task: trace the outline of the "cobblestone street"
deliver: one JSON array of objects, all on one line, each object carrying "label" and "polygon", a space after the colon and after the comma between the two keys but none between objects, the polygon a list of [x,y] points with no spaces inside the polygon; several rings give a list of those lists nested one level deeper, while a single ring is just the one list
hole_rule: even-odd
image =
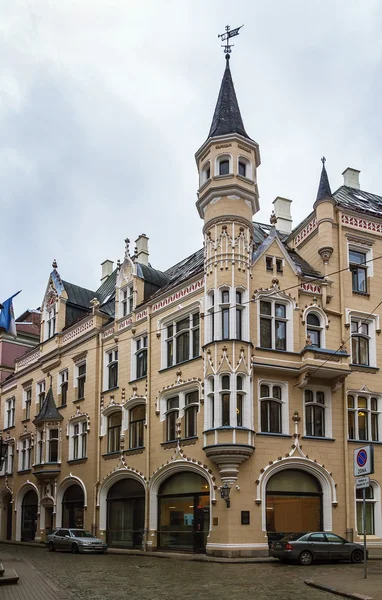
[{"label": "cobblestone street", "polygon": [[[305,586],[304,579],[324,579],[325,573],[338,574],[343,577],[347,569],[354,569],[353,565],[316,565],[306,568],[295,565],[269,564],[236,564],[206,563],[173,559],[166,559],[116,554],[88,556],[63,553],[50,553],[46,550],[38,548],[0,545],[0,562],[7,564],[10,560],[25,561],[46,577],[62,591],[79,599],[106,600],[115,600],[131,598],[138,600],[167,600],[172,597],[193,600],[203,599],[207,597],[218,600],[255,600],[269,599],[276,600],[329,600],[335,597],[331,594]],[[62,597],[52,591],[52,598]],[[36,578],[33,585],[38,585]]]}]

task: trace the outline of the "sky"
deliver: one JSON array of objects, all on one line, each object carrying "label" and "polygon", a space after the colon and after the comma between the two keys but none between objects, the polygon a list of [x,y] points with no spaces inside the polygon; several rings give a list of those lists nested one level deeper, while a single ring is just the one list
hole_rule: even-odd
[{"label": "sky", "polygon": [[309,213],[317,192],[323,154],[333,191],[343,183],[342,171],[349,166],[360,170],[361,188],[382,195],[382,118],[381,114],[382,4],[379,0],[272,0],[268,2],[213,0],[67,0],[0,0],[0,183],[1,261],[0,302],[21,289],[14,303],[16,316],[26,309],[40,307],[55,258],[62,279],[93,290],[99,288],[102,261],[123,259],[125,237],[133,243],[141,232],[149,237],[150,263],[162,271],[202,247],[202,222],[195,207],[198,178],[194,154],[207,138],[225,65],[224,54],[218,37],[228,23],[233,28],[244,24],[239,37],[234,38],[230,65],[244,124],[249,135],[259,143],[262,162],[258,174],[261,210],[254,219],[268,224],[274,198],[281,196],[292,199],[293,226]]}]

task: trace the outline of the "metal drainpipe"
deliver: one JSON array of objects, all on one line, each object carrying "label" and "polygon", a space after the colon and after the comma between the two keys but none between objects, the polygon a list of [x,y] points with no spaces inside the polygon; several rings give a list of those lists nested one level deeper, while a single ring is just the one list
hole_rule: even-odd
[{"label": "metal drainpipe", "polygon": [[[343,431],[344,441],[344,455],[345,477],[345,496],[346,518],[346,533],[347,535],[350,528],[350,513],[349,500],[350,496],[349,487],[350,486],[349,479],[348,445],[347,440],[347,401],[345,380],[342,387],[342,393],[344,417],[344,427]],[[343,242],[343,232],[342,228],[341,215],[340,211],[337,211],[338,223],[338,237],[339,259],[339,268],[341,272],[339,273],[340,293],[341,330],[341,339],[345,340],[347,336],[345,328],[344,315],[344,308],[343,269],[345,268],[344,261],[342,244]]]},{"label": "metal drainpipe", "polygon": [[99,528],[99,513],[97,521],[97,498],[100,482],[100,466],[101,454],[100,450],[102,441],[100,437],[100,395],[102,376],[103,361],[100,362],[100,349],[102,346],[102,333],[100,332],[97,337],[97,343],[95,361],[96,366],[102,365],[98,370],[98,376],[96,379],[96,386],[95,395],[96,403],[95,410],[96,436],[97,453],[96,460],[96,477],[94,487],[93,506],[94,534],[96,535]]},{"label": "metal drainpipe", "polygon": [[[148,330],[148,346],[147,353],[148,351],[147,362],[147,389],[146,412],[146,437],[145,441],[146,455],[146,474],[147,480],[149,480],[150,474],[150,428],[151,394],[151,356],[152,352],[151,325],[151,307],[147,306]],[[150,501],[149,484],[146,485],[145,502],[145,521],[144,544],[144,551],[148,551],[148,544],[150,512]]]}]

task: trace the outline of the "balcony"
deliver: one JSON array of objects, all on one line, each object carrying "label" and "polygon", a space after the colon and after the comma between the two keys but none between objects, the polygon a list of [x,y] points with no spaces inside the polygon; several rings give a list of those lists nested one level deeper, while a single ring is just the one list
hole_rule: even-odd
[{"label": "balcony", "polygon": [[47,482],[53,479],[58,476],[61,472],[61,463],[55,462],[50,463],[33,464],[32,468],[32,473],[40,483]]},{"label": "balcony", "polygon": [[238,476],[240,464],[249,458],[255,449],[254,444],[255,431],[242,427],[221,427],[205,431],[204,435],[206,443],[203,448],[205,455],[218,466],[219,472],[223,483],[232,484],[236,482]]}]

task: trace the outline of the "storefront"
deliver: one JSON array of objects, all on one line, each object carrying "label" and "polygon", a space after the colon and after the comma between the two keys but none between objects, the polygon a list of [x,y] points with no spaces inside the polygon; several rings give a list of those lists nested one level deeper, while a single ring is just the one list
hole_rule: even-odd
[{"label": "storefront", "polygon": [[21,529],[21,541],[34,541],[37,528],[38,498],[36,492],[33,490],[29,490],[24,496],[22,502]]},{"label": "storefront", "polygon": [[116,482],[110,489],[107,496],[107,542],[109,546],[112,546],[141,549],[143,541],[145,510],[145,491],[143,485],[135,480],[127,477]]},{"label": "storefront", "polygon": [[267,485],[266,496],[266,525],[268,533],[274,532],[281,533],[312,531],[321,531],[323,526],[322,509],[322,490],[319,481],[312,475],[301,470],[287,469],[272,476]]},{"label": "storefront", "polygon": [[162,483],[158,495],[158,515],[159,519],[158,534],[158,547],[163,549],[180,550],[194,552],[205,552],[210,521],[210,501],[209,486],[206,480],[196,473],[188,472],[182,472],[172,476]]},{"label": "storefront", "polygon": [[79,485],[75,484],[66,489],[64,494],[62,504],[62,527],[69,528],[84,528],[84,494],[82,489]]}]

